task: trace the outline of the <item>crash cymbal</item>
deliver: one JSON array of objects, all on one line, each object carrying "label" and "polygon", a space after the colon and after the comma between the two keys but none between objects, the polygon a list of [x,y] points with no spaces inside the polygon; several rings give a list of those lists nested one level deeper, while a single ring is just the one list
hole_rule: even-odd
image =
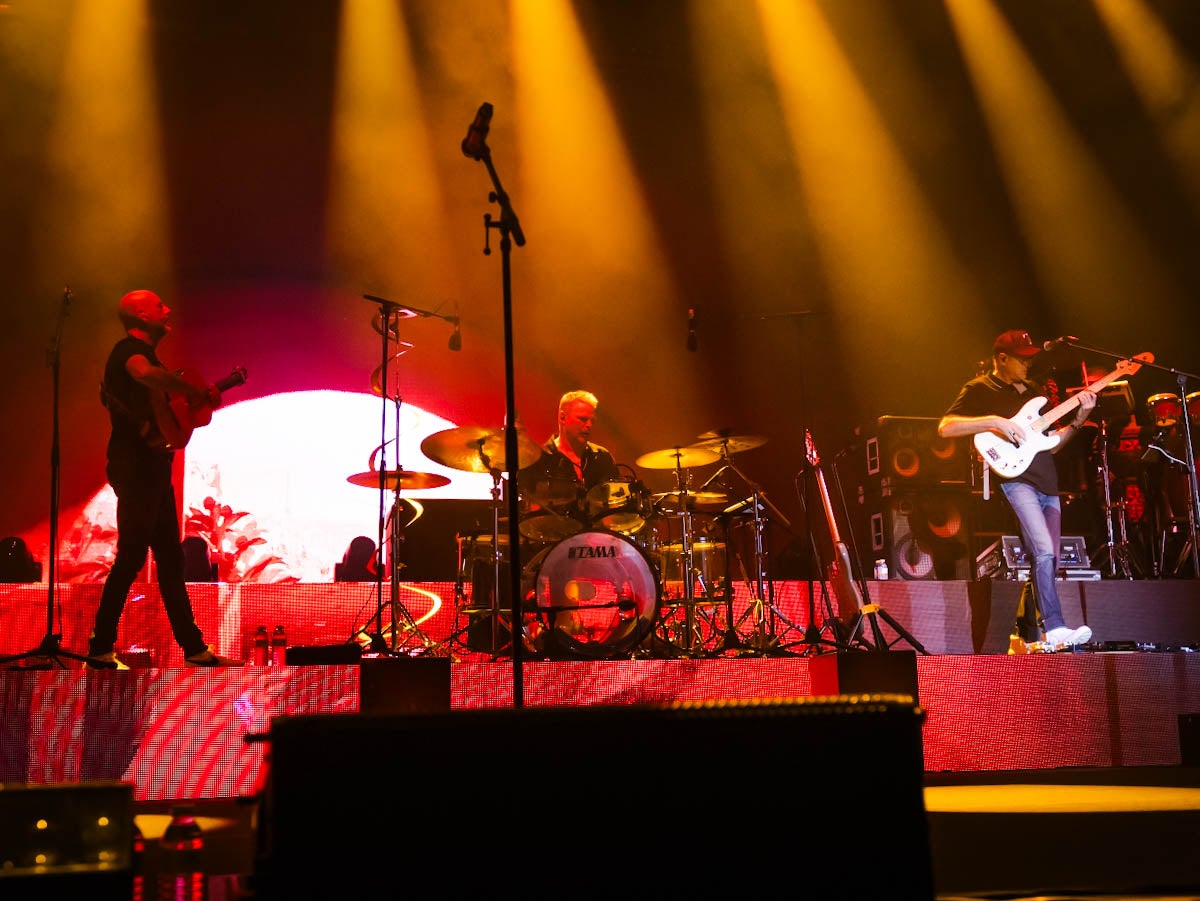
[{"label": "crash cymbal", "polygon": [[[504,429],[494,429],[472,426],[464,426],[435,433],[422,440],[421,450],[431,459],[451,468],[467,472],[484,473],[507,470]],[[522,431],[517,431],[518,470],[524,468],[539,460],[541,448]]]},{"label": "crash cymbal", "polygon": [[637,458],[635,462],[637,466],[652,469],[664,469],[687,468],[706,465],[718,461],[720,457],[719,453],[707,448],[697,447],[676,447],[649,453]]},{"label": "crash cymbal", "polygon": [[[397,307],[392,309],[387,318],[389,326],[389,331],[391,335],[396,336],[398,329],[398,321],[413,318],[417,315],[414,311],[404,308]],[[373,316],[372,321],[372,327],[381,336],[384,332],[384,316],[382,310]]]},{"label": "crash cymbal", "polygon": [[687,508],[692,509],[723,508],[728,502],[728,494],[717,492],[697,491],[684,494],[680,492],[667,492],[650,495],[656,506],[662,509],[678,509],[684,506],[685,496]]},{"label": "crash cymbal", "polygon": [[[412,490],[434,488],[449,484],[451,480],[447,477],[439,474],[400,470],[398,471],[388,471],[383,474],[384,487],[394,490],[398,488]],[[378,488],[380,483],[380,473],[376,471],[368,471],[348,476],[346,480],[352,484],[367,487]]]},{"label": "crash cymbal", "polygon": [[[388,363],[389,382],[396,384],[398,372],[397,361],[413,347],[412,343],[404,341],[399,341],[396,346],[400,349],[389,358]],[[383,365],[381,364],[372,371],[370,382],[373,393],[378,396],[383,396],[382,383]],[[398,390],[393,390],[389,392],[389,399],[395,399],[399,394]]]},{"label": "crash cymbal", "polygon": [[735,454],[762,446],[768,440],[765,436],[751,435],[722,435],[710,432],[700,436],[700,440],[691,446],[713,450],[719,453],[724,450],[731,454]]}]

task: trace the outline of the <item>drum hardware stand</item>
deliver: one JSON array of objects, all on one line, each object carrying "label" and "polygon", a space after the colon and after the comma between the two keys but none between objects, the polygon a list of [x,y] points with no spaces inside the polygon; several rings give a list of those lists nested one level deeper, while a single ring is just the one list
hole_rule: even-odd
[{"label": "drum hardware stand", "polygon": [[[777,520],[787,529],[791,530],[791,523],[768,497],[763,489],[735,465],[729,447],[729,441],[724,441],[721,450],[725,462],[708,480],[703,487],[716,483],[726,471],[733,471],[750,490],[749,501],[753,518],[754,552],[754,579],[750,583],[750,603],[740,619],[735,621],[733,610],[733,594],[731,582],[727,580],[726,593],[727,628],[721,642],[713,652],[714,657],[728,651],[742,651],[773,656],[795,656],[780,645],[775,629],[777,617],[791,625],[774,604],[773,583],[769,581],[767,561],[768,552],[764,540],[767,521],[763,514],[764,506],[770,509]],[[754,628],[746,639],[741,638],[737,630],[750,614],[754,614]],[[738,503],[723,511],[729,515],[737,512]]]},{"label": "drum hardware stand", "polygon": [[[1200,488],[1197,483],[1196,463],[1189,411],[1183,408],[1181,415],[1184,425],[1186,467],[1189,482],[1188,505],[1188,522],[1189,538],[1174,568],[1177,576],[1189,556],[1192,561],[1193,576],[1200,578],[1200,557],[1198,541],[1200,537]],[[1184,405],[1187,394],[1186,387],[1188,379],[1200,380],[1198,375],[1158,364],[1151,359],[1138,359],[1141,366],[1147,367],[1174,374],[1178,383],[1180,403]],[[1083,344],[1075,339],[1068,340],[1063,343],[1119,360],[1132,360],[1136,357]]]},{"label": "drum hardware stand", "polygon": [[[367,652],[388,655],[409,655],[401,651],[398,635],[402,625],[397,621],[397,612],[403,618],[403,629],[420,641],[424,653],[437,646],[420,628],[399,596],[400,556],[404,527],[400,522],[402,471],[398,465],[394,474],[389,474],[386,463],[387,429],[386,422],[389,400],[394,402],[394,438],[398,452],[402,398],[399,391],[391,392],[388,381],[389,349],[391,335],[395,330],[398,342],[398,320],[416,315],[433,316],[437,314],[420,311],[374,295],[364,295],[365,299],[379,305],[377,329],[381,336],[380,391],[382,400],[380,425],[381,431],[378,474],[379,510],[377,546],[382,557],[386,536],[389,555],[387,562],[391,575],[390,602],[392,615],[391,632],[392,642],[390,646],[385,638],[382,624],[384,560],[377,560],[376,592],[377,596],[374,631],[369,633],[370,641]],[[393,506],[388,516],[384,516],[385,500],[389,476],[395,479]],[[391,524],[390,534],[385,535],[387,523]]]},{"label": "drum hardware stand", "polygon": [[[1103,503],[1102,507],[1105,518],[1107,537],[1107,543],[1097,551],[1097,556],[1092,559],[1094,563],[1099,562],[1101,553],[1107,558],[1111,577],[1116,577],[1119,569],[1123,578],[1129,580],[1134,578],[1131,567],[1137,568],[1137,564],[1132,558],[1129,550],[1124,499],[1113,502],[1111,492],[1111,476],[1108,457],[1108,438],[1107,419],[1102,415],[1100,419],[1100,463],[1098,474],[1102,484]],[[1120,542],[1116,541],[1116,535],[1119,531]],[[1114,515],[1117,523],[1114,530]]]}]

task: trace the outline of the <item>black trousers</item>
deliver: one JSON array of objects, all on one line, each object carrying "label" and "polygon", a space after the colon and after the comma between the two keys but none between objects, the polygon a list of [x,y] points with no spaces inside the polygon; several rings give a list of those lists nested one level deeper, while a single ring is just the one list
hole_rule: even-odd
[{"label": "black trousers", "polygon": [[130,590],[150,551],[154,554],[158,584],[174,637],[186,656],[202,653],[207,646],[196,622],[184,579],[184,562],[175,496],[171,478],[172,457],[168,454],[158,454],[144,460],[130,463],[108,463],[107,476],[117,498],[117,525],[118,535],[116,557],[103,588],[89,644],[89,656],[114,651],[120,618]]}]

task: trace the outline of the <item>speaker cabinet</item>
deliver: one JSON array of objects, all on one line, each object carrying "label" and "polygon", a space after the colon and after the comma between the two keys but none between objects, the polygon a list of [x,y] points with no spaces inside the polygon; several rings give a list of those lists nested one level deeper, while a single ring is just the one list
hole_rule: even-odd
[{"label": "speaker cabinet", "polygon": [[0,784],[0,854],[5,872],[0,877],[0,897],[15,898],[80,897],[90,899],[130,899],[133,893],[133,783],[105,781],[75,784]]},{"label": "speaker cabinet", "polygon": [[[457,897],[590,898],[687,894],[738,897],[753,893],[823,897],[890,898],[933,898],[932,867],[923,798],[921,744],[922,708],[896,694],[693,704],[474,709],[406,716],[328,715],[273,718],[270,733],[270,770],[264,795],[254,884],[257,898],[339,897],[382,884],[403,887],[405,895],[427,892]],[[763,821],[760,808],[785,799],[800,785],[804,812]],[[824,866],[773,867],[817,847],[839,848]],[[872,841],[844,827],[869,798]],[[730,802],[730,773],[752,796]]]},{"label": "speaker cabinet", "polygon": [[872,434],[863,442],[865,471],[864,487],[867,492],[918,486],[968,486],[971,478],[971,449],[968,441],[960,438],[947,439],[937,436],[937,418],[883,416],[878,419]]},{"label": "speaker cabinet", "polygon": [[966,580],[972,577],[973,554],[970,533],[970,492],[966,490],[938,489],[933,488],[864,496],[870,545],[869,559],[862,561],[868,572],[873,560],[882,558],[888,561],[890,578],[905,580]]}]

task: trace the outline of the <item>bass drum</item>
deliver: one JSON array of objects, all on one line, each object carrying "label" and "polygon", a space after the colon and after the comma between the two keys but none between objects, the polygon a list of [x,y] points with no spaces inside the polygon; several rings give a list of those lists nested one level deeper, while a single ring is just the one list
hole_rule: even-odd
[{"label": "bass drum", "polygon": [[602,659],[628,655],[652,630],[659,614],[660,590],[655,570],[643,552],[631,539],[611,531],[584,531],[567,538],[537,554],[523,570],[522,615],[526,625],[527,644],[551,657],[571,659]]}]

